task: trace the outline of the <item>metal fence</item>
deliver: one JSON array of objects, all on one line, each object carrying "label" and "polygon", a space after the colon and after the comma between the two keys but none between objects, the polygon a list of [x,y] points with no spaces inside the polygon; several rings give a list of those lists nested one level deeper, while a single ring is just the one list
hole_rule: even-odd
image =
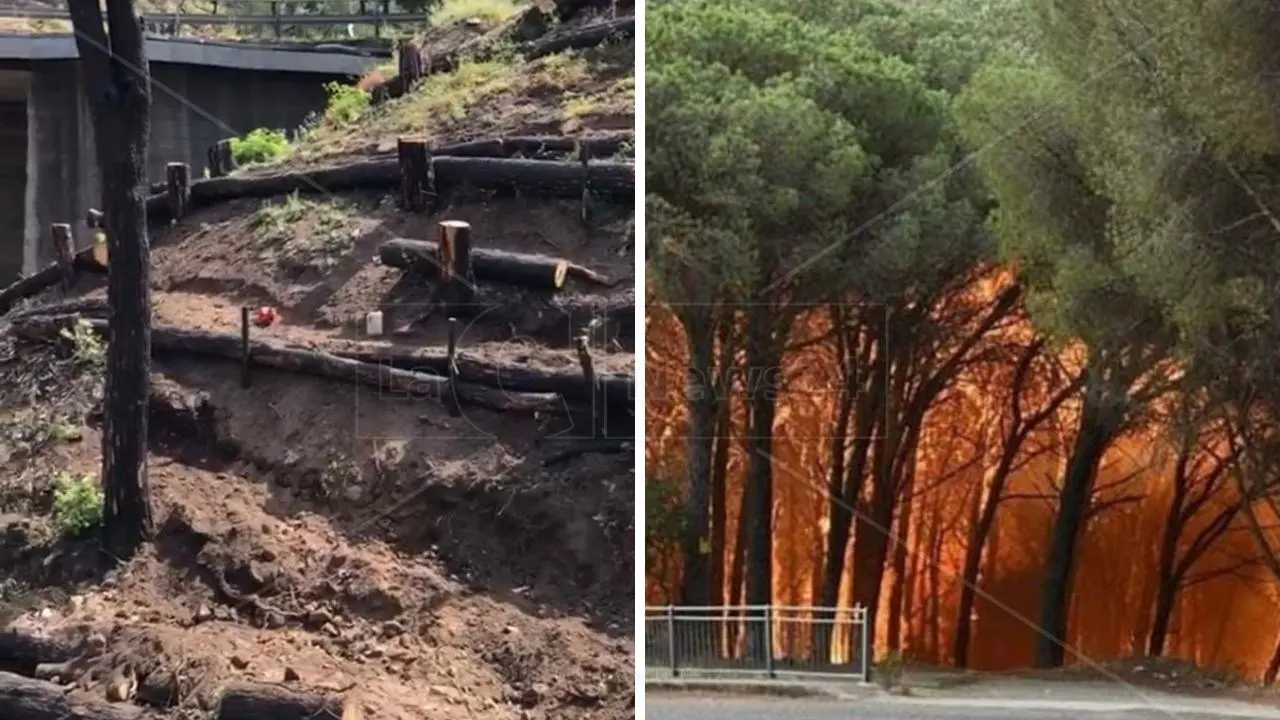
[{"label": "metal fence", "polygon": [[771,678],[786,675],[836,676],[868,682],[870,678],[870,649],[864,608],[760,606],[664,606],[645,608],[645,662],[647,675],[669,674],[674,677],[694,675],[702,676],[765,675]]},{"label": "metal fence", "polygon": [[[149,32],[177,35],[182,27],[214,26],[218,27],[237,26],[270,29],[274,37],[281,38],[290,30],[301,28],[326,28],[358,26],[372,26],[375,36],[380,37],[384,26],[409,24],[420,25],[427,20],[427,12],[405,10],[390,0],[347,0],[338,2],[321,0],[234,0],[230,3],[213,0],[194,1],[182,3],[172,12],[143,14],[143,21]],[[34,20],[69,20],[70,14],[62,8],[20,5],[12,0],[0,0],[0,17]]]}]

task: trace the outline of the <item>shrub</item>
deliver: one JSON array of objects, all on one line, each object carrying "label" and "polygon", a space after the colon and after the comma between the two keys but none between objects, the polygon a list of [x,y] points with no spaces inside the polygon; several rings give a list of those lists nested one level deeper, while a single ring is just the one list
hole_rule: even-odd
[{"label": "shrub", "polygon": [[75,325],[71,328],[63,328],[60,332],[60,336],[71,343],[73,351],[73,357],[79,362],[96,367],[105,364],[106,352],[105,344],[95,331],[89,321],[83,318],[78,318]]},{"label": "shrub", "polygon": [[364,114],[370,106],[370,93],[358,86],[348,85],[334,81],[324,85],[328,96],[328,100],[324,116],[325,122],[332,126],[342,126],[354,122]]},{"label": "shrub", "polygon": [[231,143],[232,154],[237,165],[244,165],[269,162],[286,156],[290,150],[290,144],[287,134],[282,130],[275,130],[263,128],[256,128],[241,138],[232,138]]},{"label": "shrub", "polygon": [[103,493],[95,477],[91,475],[82,475],[60,470],[56,479],[53,512],[53,519],[56,529],[62,534],[69,537],[79,537],[101,526],[103,515],[104,502]]}]

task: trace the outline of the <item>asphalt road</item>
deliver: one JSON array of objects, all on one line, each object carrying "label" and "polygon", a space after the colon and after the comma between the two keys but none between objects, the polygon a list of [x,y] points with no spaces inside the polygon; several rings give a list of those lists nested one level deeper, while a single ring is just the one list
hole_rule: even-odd
[{"label": "asphalt road", "polygon": [[[1021,707],[967,706],[962,700],[952,705],[933,702],[927,703],[888,700],[838,701],[733,697],[729,696],[707,697],[650,695],[645,700],[645,720],[1229,720],[1251,717],[1235,713],[1221,715],[1206,711],[1158,710],[1123,707],[1107,709],[1087,709],[1065,703],[1061,709],[1050,709]],[[1269,718],[1275,715],[1263,711],[1254,717]]]}]

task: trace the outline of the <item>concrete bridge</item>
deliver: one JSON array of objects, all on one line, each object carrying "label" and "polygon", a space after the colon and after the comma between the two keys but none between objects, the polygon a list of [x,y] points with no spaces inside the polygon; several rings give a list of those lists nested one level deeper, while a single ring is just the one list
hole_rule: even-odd
[{"label": "concrete bridge", "polygon": [[[78,51],[71,35],[0,35],[0,285],[9,284],[20,272],[31,273],[50,261],[49,225],[59,222],[72,223],[78,248],[90,242],[84,219],[88,207],[101,207],[92,124],[79,77]],[[168,162],[187,162],[197,178],[206,166],[207,149],[221,139],[241,135],[257,127],[292,130],[302,125],[310,113],[323,111],[327,98],[323,85],[332,81],[350,82],[384,60],[388,54],[331,45],[252,45],[173,38],[149,38],[146,47],[152,75],[153,109],[148,170],[152,182],[161,181]]]}]

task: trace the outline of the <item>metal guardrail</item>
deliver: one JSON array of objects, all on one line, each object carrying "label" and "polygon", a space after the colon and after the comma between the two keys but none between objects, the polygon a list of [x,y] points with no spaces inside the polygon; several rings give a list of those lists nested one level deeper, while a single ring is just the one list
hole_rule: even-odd
[{"label": "metal guardrail", "polygon": [[[297,7],[309,8],[325,4],[314,0],[266,0],[258,2],[268,13],[219,13],[219,3],[215,0],[205,11],[192,13],[184,11],[142,15],[144,26],[151,31],[177,35],[182,26],[225,26],[234,25],[272,27],[276,38],[282,37],[286,27],[306,26],[311,27],[373,25],[375,37],[380,37],[383,28],[388,25],[421,24],[427,21],[427,13],[393,11],[389,0],[362,0],[358,2],[359,12],[336,14],[293,12],[287,10]],[[70,20],[70,14],[65,10],[25,7],[20,8],[0,2],[0,17],[40,20]],[[259,8],[248,3],[241,3],[254,11]],[[369,11],[370,6],[378,9]]]},{"label": "metal guardrail", "polygon": [[695,676],[723,676],[764,675],[770,678],[802,675],[836,677],[870,682],[870,637],[866,631],[867,615],[864,608],[797,607],[771,606],[670,606],[646,607],[644,632],[646,675]]}]

